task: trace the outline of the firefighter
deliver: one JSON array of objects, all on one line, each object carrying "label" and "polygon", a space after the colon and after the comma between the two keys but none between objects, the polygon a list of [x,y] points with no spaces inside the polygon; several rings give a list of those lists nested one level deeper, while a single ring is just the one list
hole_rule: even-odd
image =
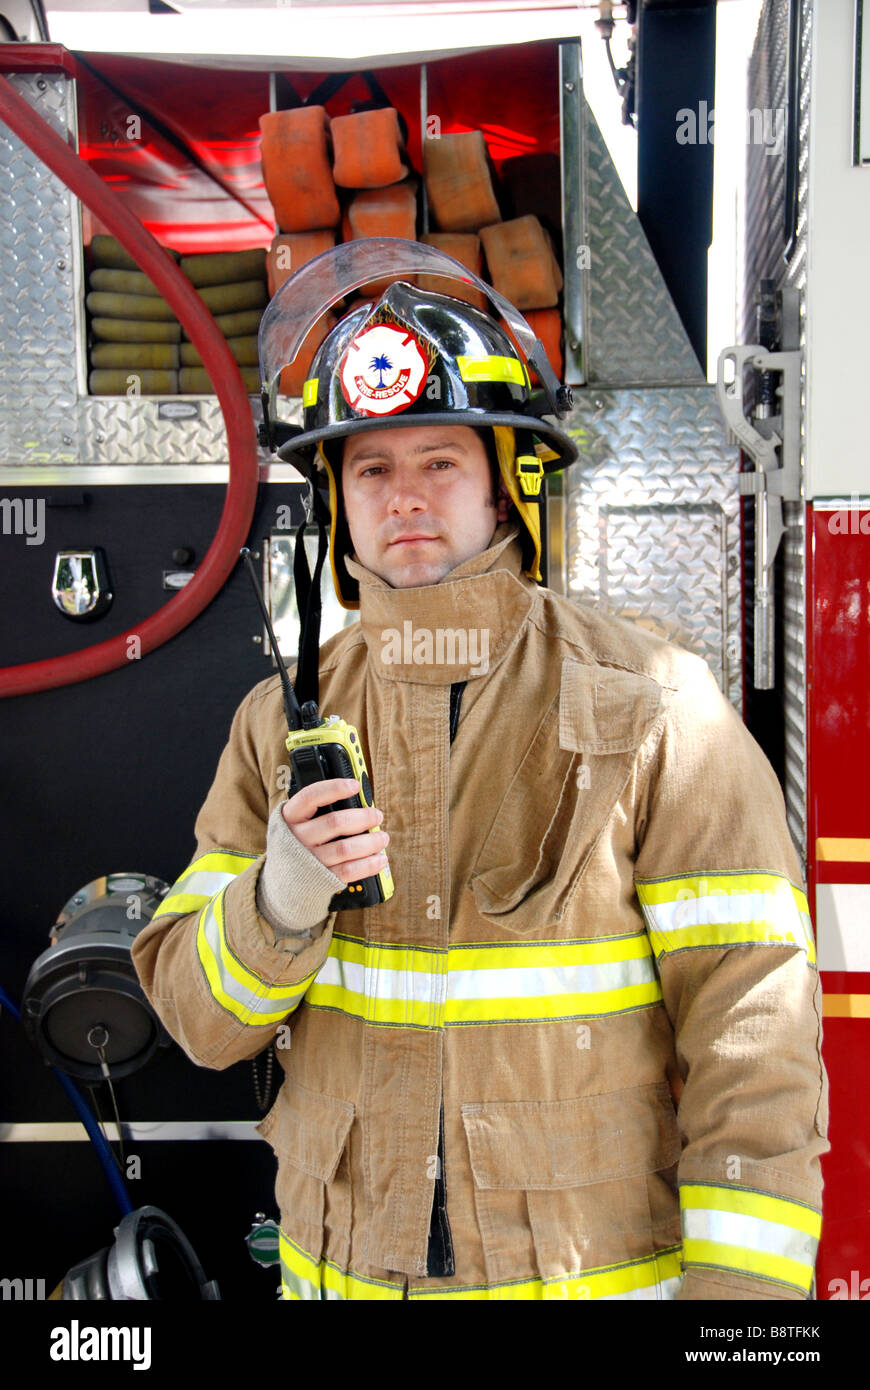
[{"label": "firefighter", "polygon": [[[577,457],[573,440],[533,412],[525,364],[497,322],[465,303],[400,282],[347,315],[322,343],[305,386],[302,432],[281,452],[330,495],[332,575],[340,602],[361,619],[320,647],[320,706],[359,728],[376,806],[314,816],[358,784],[333,782],[287,795],[286,728],[278,677],[260,682],[241,703],[197,825],[195,857],[133,947],[143,987],[169,1031],[197,1064],[221,1069],[275,1045],[285,1080],[260,1132],[276,1150],[283,1294],[289,1299],[808,1298],[820,1225],[820,1155],[826,1151],[827,1086],[820,1055],[820,987],[808,909],[775,775],[701,660],[641,628],[555,594],[540,583],[540,477]],[[395,894],[376,907],[329,912],[335,892],[390,863]]]}]

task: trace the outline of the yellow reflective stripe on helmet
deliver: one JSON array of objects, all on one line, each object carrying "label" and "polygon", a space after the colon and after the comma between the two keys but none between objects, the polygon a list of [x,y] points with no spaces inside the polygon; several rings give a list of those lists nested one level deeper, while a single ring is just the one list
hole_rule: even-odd
[{"label": "yellow reflective stripe on helmet", "polygon": [[712,1185],[688,1184],[680,1187],[685,1262],[726,1269],[776,1281],[810,1292],[821,1223],[820,1213],[806,1205],[761,1193]]},{"label": "yellow reflective stripe on helmet", "polygon": [[303,383],[302,400],[303,407],[308,407],[313,406],[317,403],[318,397],[318,378],[312,378],[307,380]]},{"label": "yellow reflective stripe on helmet", "polygon": [[174,883],[155,914],[153,920],[170,915],[187,914],[197,910],[251,864],[255,862],[257,857],[232,851],[216,850],[207,853],[191,863]]},{"label": "yellow reflective stripe on helmet", "polygon": [[340,1271],[336,1265],[324,1259],[317,1262],[279,1228],[279,1251],[283,1298],[293,1300],[344,1300],[348,1299],[379,1300],[402,1300],[404,1286],[366,1278]]},{"label": "yellow reflective stripe on helmet", "polygon": [[293,984],[270,984],[242,964],[230,949],[226,939],[223,912],[224,888],[202,911],[197,926],[196,944],[198,956],[212,995],[219,1004],[243,1023],[262,1026],[278,1023],[297,1007],[317,972],[312,972],[303,981]]},{"label": "yellow reflective stripe on helmet", "polygon": [[806,951],[810,963],[816,963],[816,954],[808,905],[804,893],[783,876],[774,874],[736,872],[695,877],[637,881],[636,888],[656,955],[660,957],[670,952],[687,948],[752,944],[791,945]]},{"label": "yellow reflective stripe on helmet", "polygon": [[516,358],[499,355],[490,355],[478,357],[458,356],[456,360],[461,379],[466,382],[507,382],[525,386],[531,385],[528,373],[523,362]]},{"label": "yellow reflective stripe on helmet", "polygon": [[[408,1299],[483,1301],[488,1300],[649,1300],[674,1297],[681,1280],[681,1247],[671,1247],[644,1259],[544,1280],[535,1277],[494,1284],[450,1285],[408,1285]],[[381,1281],[342,1271],[328,1259],[315,1260],[280,1229],[279,1246],[283,1298],[293,1300],[351,1300],[382,1301],[403,1299],[403,1284]]]},{"label": "yellow reflective stripe on helmet", "polygon": [[482,946],[458,946],[447,949],[398,948],[334,934],[324,963],[306,996],[308,1006],[333,1009],[373,1024],[427,1028],[595,1017],[658,1004],[662,996],[649,941],[645,932],[631,936],[592,942],[554,942]]}]

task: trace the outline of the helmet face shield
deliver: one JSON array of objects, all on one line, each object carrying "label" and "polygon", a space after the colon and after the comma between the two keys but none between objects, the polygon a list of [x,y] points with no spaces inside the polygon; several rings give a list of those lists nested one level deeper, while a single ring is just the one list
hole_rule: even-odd
[{"label": "helmet face shield", "polygon": [[309,332],[327,310],[359,288],[375,280],[422,274],[457,280],[480,291],[499,313],[544,385],[552,415],[561,416],[570,408],[570,394],[558,382],[541,345],[522,315],[500,294],[456,260],[433,247],[396,238],[371,238],[340,244],[307,262],[277,291],[262,317],[258,340],[262,390],[266,417],[275,419],[275,393],[280,372],[296,355]]}]

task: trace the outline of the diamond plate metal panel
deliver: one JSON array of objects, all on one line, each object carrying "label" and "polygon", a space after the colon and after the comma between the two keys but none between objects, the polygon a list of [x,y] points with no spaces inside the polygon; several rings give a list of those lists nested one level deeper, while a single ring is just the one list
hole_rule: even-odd
[{"label": "diamond plate metal panel", "polygon": [[743,699],[740,619],[738,450],[729,444],[712,386],[610,391],[575,391],[576,408],[567,424],[581,447],[581,459],[565,471],[567,593],[608,612],[638,620],[706,659],[724,692],[739,711]]},{"label": "diamond plate metal panel", "polygon": [[[727,597],[722,588],[727,557],[727,528],[721,507],[714,505],[664,505],[629,508],[599,506],[599,584],[602,603],[617,607],[624,617],[633,611],[638,617],[648,617],[655,610],[668,638],[704,656],[723,690],[726,682],[725,656],[727,645]],[[655,594],[650,595],[650,577],[655,575]]]},{"label": "diamond plate metal panel", "polygon": [[224,462],[228,456],[226,434],[221,410],[216,398],[198,399],[199,419],[187,421],[172,421],[159,419],[157,400],[139,397],[121,398],[88,397],[80,401],[82,458],[93,464],[151,464],[181,462],[188,464]]},{"label": "diamond plate metal panel", "polygon": [[[778,288],[793,287],[801,292],[801,347],[806,348],[805,300],[808,246],[808,191],[811,73],[814,0],[801,0],[798,88],[798,159],[796,236],[787,264],[784,259],[785,159],[767,157],[760,147],[748,145],[743,286],[743,341],[755,341],[754,299],[760,277],[773,279]],[[807,847],[807,721],[805,681],[806,661],[806,547],[804,503],[784,503],[784,624],[783,713],[785,728],[785,799],[790,830],[806,865]],[[787,105],[789,0],[764,0],[749,68],[748,107],[776,109]],[[805,465],[805,396],[801,398],[801,473]]]},{"label": "diamond plate metal panel", "polygon": [[[77,314],[80,263],[74,235],[78,204],[66,188],[5,125],[0,124],[0,411],[0,460],[11,463],[68,462],[77,458],[76,408],[79,384]],[[68,79],[61,74],[10,75],[12,85],[58,133],[67,138],[73,120]]]},{"label": "diamond plate metal panel", "polygon": [[[216,397],[197,398],[199,417],[188,422],[159,419],[159,400],[142,397],[118,398],[84,397],[79,403],[83,460],[95,465],[140,464],[177,464],[191,465],[228,462],[228,448],[222,411]],[[278,414],[281,419],[301,421],[301,402],[291,403],[279,398]],[[259,399],[251,398],[252,428],[263,419]],[[266,463],[274,456],[260,449],[260,463]],[[185,397],[169,397],[170,402],[189,399]]]},{"label": "diamond plate metal panel", "polygon": [[630,206],[594,116],[585,103],[581,177],[584,242],[589,248],[590,268],[582,273],[584,340],[581,348],[587,383],[605,386],[623,386],[703,383],[706,379],[691,345],[636,214]]}]

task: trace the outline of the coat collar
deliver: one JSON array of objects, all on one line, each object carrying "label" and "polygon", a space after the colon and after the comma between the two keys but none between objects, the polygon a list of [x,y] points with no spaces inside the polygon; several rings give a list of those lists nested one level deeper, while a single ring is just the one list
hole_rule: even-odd
[{"label": "coat collar", "polygon": [[517,526],[505,522],[497,528],[490,547],[455,568],[434,585],[395,589],[352,557],[345,557],[346,568],[359,583],[361,624],[372,668],[383,679],[415,684],[442,685],[478,679],[499,665],[515,641],[538,600],[536,583],[522,574],[522,555]]}]

